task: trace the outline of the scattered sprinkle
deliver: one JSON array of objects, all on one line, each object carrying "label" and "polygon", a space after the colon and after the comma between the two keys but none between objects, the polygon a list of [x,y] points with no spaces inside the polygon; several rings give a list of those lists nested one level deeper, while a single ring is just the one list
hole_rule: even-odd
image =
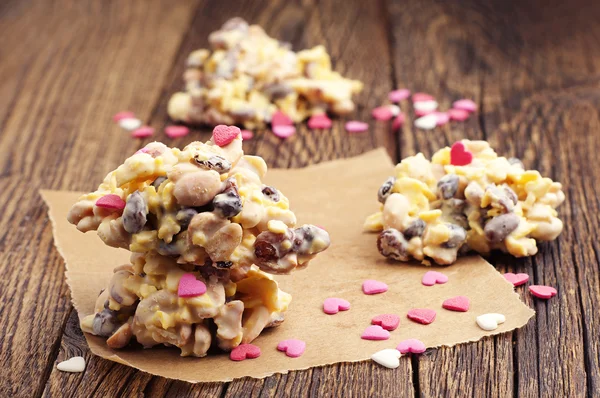
[{"label": "scattered sprinkle", "polygon": [[432,286],[436,284],[444,284],[449,281],[448,280],[448,276],[440,272],[434,271],[428,271],[423,275],[422,280],[422,284],[426,286]]},{"label": "scattered sprinkle", "polygon": [[281,341],[277,346],[277,350],[285,352],[288,357],[296,358],[301,356],[304,352],[306,348],[306,344],[304,341],[296,339],[290,339]]},{"label": "scattered sprinkle", "polygon": [[392,111],[389,106],[381,106],[372,110],[372,115],[376,120],[385,121],[391,120],[394,116],[393,112]]},{"label": "scattered sprinkle", "polygon": [[451,298],[446,299],[442,304],[443,308],[448,310],[460,312],[467,312],[470,307],[470,301],[468,297],[462,296],[456,296]]},{"label": "scattered sprinkle", "polygon": [[86,363],[84,358],[80,356],[77,356],[61,362],[57,364],[57,369],[60,371],[75,373],[82,372],[85,370]]},{"label": "scattered sprinkle", "polygon": [[553,297],[557,294],[557,290],[554,288],[549,286],[539,285],[531,285],[528,287],[530,292],[533,296],[543,299],[548,299]]},{"label": "scattered sprinkle", "polygon": [[385,330],[381,326],[377,325],[372,325],[367,327],[363,333],[362,332],[361,338],[367,340],[385,340],[389,339],[390,335],[389,331]]},{"label": "scattered sprinkle", "polygon": [[241,130],[241,135],[243,140],[249,140],[253,138],[254,137],[254,133],[252,131],[248,130]]},{"label": "scattered sprinkle", "polygon": [[310,117],[307,123],[309,128],[314,129],[328,129],[332,127],[332,120],[325,114],[315,114]]},{"label": "scattered sprinkle", "polygon": [[144,138],[152,136],[154,133],[154,128],[147,126],[143,126],[141,127],[136,129],[131,133],[132,137],[137,138]]},{"label": "scattered sprinkle", "polygon": [[505,317],[503,314],[495,313],[489,313],[478,316],[476,319],[478,325],[482,330],[491,331],[497,329],[499,325],[505,322]]},{"label": "scattered sprinkle", "polygon": [[178,296],[183,298],[196,297],[204,294],[207,290],[205,283],[199,280],[197,280],[195,275],[191,273],[186,273],[182,275],[179,281],[178,290]]},{"label": "scattered sprinkle", "polygon": [[438,106],[438,103],[434,100],[429,100],[425,101],[420,101],[414,102],[413,106],[415,110],[415,113],[420,116],[431,113],[437,110]]},{"label": "scattered sprinkle", "polygon": [[400,107],[396,105],[390,104],[391,105],[387,105],[387,106],[391,111],[393,115],[394,116],[395,116],[399,115],[401,111]]},{"label": "scattered sprinkle", "polygon": [[414,122],[415,127],[419,128],[420,129],[429,130],[434,129],[437,125],[437,118],[435,114],[429,114],[416,119]]},{"label": "scattered sprinkle", "polygon": [[449,109],[447,112],[449,116],[450,120],[457,121],[464,121],[468,119],[470,115],[467,111],[460,109]]},{"label": "scattered sprinkle", "polygon": [[142,125],[142,121],[136,118],[123,118],[118,121],[119,126],[124,129],[130,131],[136,130],[138,128]]},{"label": "scattered sprinkle", "polygon": [[291,125],[273,125],[272,128],[272,132],[278,137],[283,139],[288,138],[295,134],[296,130],[295,126]]},{"label": "scattered sprinkle", "polygon": [[228,145],[233,141],[241,134],[241,130],[238,127],[234,126],[221,125],[217,125],[213,130],[212,135],[213,133],[213,138],[212,138],[214,142],[217,146],[222,147]]},{"label": "scattered sprinkle", "polygon": [[230,359],[234,361],[241,361],[247,359],[251,359],[258,358],[261,354],[260,348],[252,344],[241,344],[236,347],[230,352]]},{"label": "scattered sprinkle", "polygon": [[464,110],[468,112],[475,112],[477,109],[477,104],[473,101],[469,99],[460,99],[462,100],[455,101],[453,104],[453,108],[456,109]]},{"label": "scattered sprinkle", "polygon": [[178,138],[186,136],[190,132],[188,127],[184,126],[174,125],[172,125],[165,128],[165,132],[168,137],[173,138]]},{"label": "scattered sprinkle", "polygon": [[392,129],[395,130],[399,130],[400,128],[403,124],[405,120],[405,117],[403,113],[399,113],[394,120],[392,124]]},{"label": "scattered sprinkle", "polygon": [[292,126],[293,122],[289,116],[284,113],[280,111],[277,111],[272,115],[271,122],[272,127],[277,126]]},{"label": "scattered sprinkle", "polygon": [[362,289],[364,293],[365,294],[370,295],[382,293],[386,292],[388,289],[388,285],[382,282],[375,280],[365,280],[362,285]]},{"label": "scattered sprinkle", "polygon": [[424,343],[417,339],[407,339],[400,342],[396,348],[401,354],[406,354],[411,353],[416,354],[420,354],[426,351],[426,348]]},{"label": "scattered sprinkle", "polygon": [[135,114],[133,112],[129,111],[124,111],[116,113],[113,117],[113,121],[116,123],[123,119],[134,118],[135,118]]},{"label": "scattered sprinkle", "polygon": [[450,118],[447,112],[434,112],[433,114],[436,116],[437,120],[437,126],[441,126],[447,124],[450,120]]},{"label": "scattered sprinkle", "polygon": [[412,100],[413,102],[428,101],[434,100],[436,99],[432,96],[426,93],[421,92],[417,92],[412,95]]},{"label": "scattered sprinkle", "polygon": [[463,143],[459,141],[453,144],[451,148],[450,155],[450,164],[457,166],[462,166],[470,164],[472,162],[473,156],[471,152],[466,149]]},{"label": "scattered sprinkle", "polygon": [[331,315],[336,314],[340,311],[345,311],[350,309],[350,303],[346,300],[339,298],[326,298],[323,304],[323,311],[327,314]]},{"label": "scattered sprinkle", "polygon": [[390,331],[394,330],[399,326],[400,320],[399,316],[394,314],[382,314],[376,316],[372,318],[371,323],[374,325],[379,325],[384,329]]},{"label": "scattered sprinkle", "polygon": [[375,353],[370,357],[375,362],[385,367],[391,369],[396,369],[399,365],[399,359],[401,354],[398,350],[394,349],[384,349]]},{"label": "scattered sprinkle", "polygon": [[399,89],[397,90],[392,91],[388,94],[388,98],[391,102],[396,103],[401,102],[399,101],[405,100],[409,98],[411,93],[410,90],[406,89]]},{"label": "scattered sprinkle", "polygon": [[524,284],[528,282],[529,278],[529,275],[524,273],[520,273],[516,274],[512,273],[506,273],[503,275],[505,279],[511,283],[516,287]]},{"label": "scattered sprinkle", "polygon": [[425,325],[430,324],[435,320],[436,316],[436,311],[429,309],[412,309],[408,311],[407,316],[410,319],[418,323],[425,324]]},{"label": "scattered sprinkle", "polygon": [[359,121],[350,121],[345,124],[345,128],[347,132],[354,133],[358,133],[365,132],[368,130],[369,126],[367,123]]},{"label": "scattered sprinkle", "polygon": [[95,205],[98,207],[113,210],[121,210],[125,208],[126,203],[121,198],[121,197],[115,194],[110,194],[103,196],[96,201]]}]

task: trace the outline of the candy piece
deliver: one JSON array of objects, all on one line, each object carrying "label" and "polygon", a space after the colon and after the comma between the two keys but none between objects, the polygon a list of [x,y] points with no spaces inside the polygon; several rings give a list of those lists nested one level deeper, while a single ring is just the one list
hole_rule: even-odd
[{"label": "candy piece", "polygon": [[114,194],[108,194],[98,199],[95,204],[98,207],[113,210],[120,210],[124,209],[126,204],[118,195]]},{"label": "candy piece", "polygon": [[364,293],[365,294],[370,295],[382,293],[386,292],[388,289],[388,285],[382,282],[375,280],[365,280],[362,285],[362,289]]},{"label": "candy piece", "polygon": [[450,118],[447,112],[434,112],[433,114],[436,116],[437,120],[437,126],[441,126],[446,124],[449,122]]},{"label": "candy piece", "polygon": [[113,121],[116,123],[123,119],[131,119],[135,118],[135,114],[133,112],[127,111],[117,112],[113,117]]},{"label": "candy piece", "polygon": [[143,126],[131,132],[132,137],[137,138],[145,138],[153,135],[154,133],[154,128],[147,126]]},{"label": "candy piece", "polygon": [[547,299],[554,297],[557,293],[557,290],[554,288],[549,286],[539,285],[532,285],[528,287],[531,294],[538,298]]},{"label": "candy piece", "polygon": [[412,309],[408,311],[407,316],[410,319],[416,322],[426,325],[432,323],[435,319],[436,315],[436,311],[429,309]]},{"label": "candy piece", "polygon": [[468,112],[475,112],[477,109],[477,104],[473,101],[469,99],[460,99],[462,100],[458,100],[453,103],[453,108],[456,109],[464,110]]},{"label": "candy piece", "polygon": [[258,358],[261,354],[260,348],[252,344],[241,344],[236,347],[230,352],[230,359],[234,361],[241,361],[247,359],[251,359]]},{"label": "candy piece", "polygon": [[401,354],[398,350],[394,349],[384,349],[375,353],[370,357],[375,362],[387,368],[394,369],[399,366],[399,359]]},{"label": "candy piece", "polygon": [[291,125],[276,125],[272,127],[272,129],[273,133],[278,137],[283,139],[288,138],[295,134],[296,130],[295,126]]},{"label": "candy piece", "polygon": [[345,124],[345,129],[350,133],[358,133],[365,132],[368,130],[369,126],[367,123],[359,121],[350,121]]},{"label": "candy piece", "polygon": [[390,331],[394,330],[399,326],[400,320],[399,316],[394,314],[382,314],[376,316],[372,318],[371,323],[374,325],[379,325],[384,329]]},{"label": "candy piece", "polygon": [[448,281],[448,277],[444,274],[440,272],[434,271],[428,271],[423,275],[422,280],[422,284],[426,286],[432,286],[436,284],[436,283],[440,284],[444,284]]},{"label": "candy piece", "polygon": [[57,364],[57,369],[61,371],[74,373],[81,372],[85,370],[86,363],[84,358],[80,356],[77,356],[61,362]]},{"label": "candy piece", "polygon": [[304,352],[306,348],[306,344],[304,341],[296,339],[290,339],[281,341],[277,346],[277,350],[285,352],[288,357],[296,358],[301,356]]},{"label": "candy piece", "polygon": [[436,99],[432,96],[428,94],[421,92],[417,92],[412,95],[412,101],[414,102],[429,101],[434,100]]},{"label": "candy piece", "polygon": [[361,338],[367,340],[387,340],[390,336],[390,332],[377,325],[372,325],[367,327],[363,333],[362,332]]},{"label": "candy piece", "polygon": [[165,132],[168,137],[172,138],[176,138],[183,137],[189,134],[189,130],[190,129],[185,126],[172,125],[165,128]]},{"label": "candy piece", "polygon": [[482,330],[491,331],[497,329],[499,325],[505,322],[505,317],[503,314],[495,313],[489,313],[478,316],[476,319],[478,325]]},{"label": "candy piece", "polygon": [[254,137],[254,133],[252,131],[248,130],[241,130],[241,135],[243,140],[249,140],[253,138]]},{"label": "candy piece", "polygon": [[451,298],[446,299],[442,304],[443,308],[448,310],[460,312],[467,312],[470,307],[470,301],[468,297],[462,296],[456,296]]},{"label": "candy piece", "polygon": [[315,114],[310,117],[307,123],[309,128],[314,129],[327,129],[331,128],[332,124],[332,120],[325,114]]},{"label": "candy piece", "polygon": [[396,105],[390,104],[391,105],[386,105],[390,110],[391,111],[393,116],[395,116],[399,115],[401,111],[400,107]]},{"label": "candy piece", "polygon": [[387,121],[392,119],[394,115],[393,116],[393,111],[388,107],[390,106],[381,106],[372,110],[372,114],[373,118],[374,118],[381,121]]},{"label": "candy piece", "polygon": [[425,352],[426,348],[424,343],[417,339],[407,339],[400,342],[396,348],[401,354],[409,354],[407,353],[419,354]]},{"label": "candy piece", "polygon": [[119,126],[124,129],[130,131],[132,131],[140,127],[142,124],[141,120],[140,120],[136,118],[123,118],[118,121]]},{"label": "candy piece", "polygon": [[471,152],[467,150],[462,142],[455,142],[451,148],[450,157],[450,164],[457,166],[464,166],[469,164],[472,162],[473,156]]},{"label": "candy piece", "polygon": [[280,111],[276,111],[273,115],[271,119],[271,123],[272,127],[279,126],[289,126],[293,125],[293,121],[292,120],[289,116],[284,113]]},{"label": "candy piece", "polygon": [[327,298],[324,302],[323,307],[323,311],[327,314],[336,314],[340,311],[345,311],[350,309],[350,303],[346,300],[339,298]]},{"label": "candy piece", "polygon": [[503,275],[505,279],[511,283],[516,287],[525,284],[529,279],[529,275],[524,273],[520,273],[516,274],[512,273],[506,273]]},{"label": "candy piece", "polygon": [[438,103],[434,100],[428,100],[426,101],[420,101],[414,102],[413,106],[415,110],[415,113],[420,116],[434,112],[438,107]]},{"label": "candy piece", "polygon": [[213,130],[213,140],[216,145],[220,147],[226,146],[232,142],[241,132],[241,131],[238,127],[234,126],[221,125],[217,125]]},{"label": "candy piece", "polygon": [[195,275],[190,273],[185,273],[180,279],[178,287],[178,296],[184,298],[194,297],[202,295],[206,293],[207,288],[204,282],[197,280]]},{"label": "candy piece", "polygon": [[414,121],[414,123],[415,127],[426,130],[430,130],[435,128],[437,125],[437,119],[436,115],[432,114],[427,115],[419,118]]},{"label": "candy piece", "polygon": [[392,102],[396,103],[406,99],[410,97],[411,92],[407,89],[400,89],[392,91],[388,94],[388,99]]},{"label": "candy piece", "polygon": [[464,121],[468,119],[470,115],[469,112],[466,111],[462,109],[449,109],[447,112],[450,119],[450,120],[457,121]]},{"label": "candy piece", "polygon": [[405,117],[403,113],[399,113],[392,123],[392,129],[394,130],[398,130],[403,124],[405,120]]}]

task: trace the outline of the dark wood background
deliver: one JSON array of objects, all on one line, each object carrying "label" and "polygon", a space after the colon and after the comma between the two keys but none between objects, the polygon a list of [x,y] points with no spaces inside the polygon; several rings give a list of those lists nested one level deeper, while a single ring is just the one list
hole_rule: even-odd
[{"label": "dark wood background", "polygon": [[[369,396],[594,397],[600,392],[600,294],[599,245],[600,121],[600,6],[597,1],[496,0],[314,1],[170,1],[3,0],[0,4],[0,274],[0,396],[155,396]],[[145,122],[160,130],[167,124],[166,105],[169,95],[181,87],[184,61],[190,51],[207,45],[207,35],[236,14],[265,27],[269,34],[292,43],[296,50],[323,43],[330,50],[336,70],[366,83],[355,117],[371,121],[370,134],[348,135],[337,120],[331,132],[312,132],[302,125],[295,137],[283,142],[268,132],[245,144],[245,150],[265,157],[271,167],[291,167],[355,155],[383,144],[396,160],[420,151],[426,155],[461,138],[488,139],[501,155],[521,157],[526,165],[563,183],[568,201],[559,209],[566,228],[556,243],[543,244],[536,257],[517,260],[504,255],[491,258],[499,271],[527,272],[535,283],[555,286],[560,294],[546,303],[522,294],[523,300],[537,311],[536,317],[520,330],[451,349],[437,349],[415,358],[402,358],[400,368],[391,371],[370,363],[342,364],[270,377],[263,380],[245,379],[223,384],[192,384],[155,377],[91,355],[80,332],[64,276],[64,262],[54,247],[51,228],[38,188],[93,190],[104,175],[147,141],[134,140],[112,123],[111,116],[119,110],[132,109]],[[387,123],[373,123],[369,115],[394,86],[432,93],[444,109],[461,96],[476,99],[481,111],[467,122],[448,125],[429,132],[414,130],[410,118],[400,133],[393,133]],[[88,360],[85,374],[69,374],[56,371],[56,362],[80,354]],[[209,136],[204,128],[184,138],[171,141],[161,131],[153,138],[177,146]],[[410,103],[401,104],[410,116]]]}]

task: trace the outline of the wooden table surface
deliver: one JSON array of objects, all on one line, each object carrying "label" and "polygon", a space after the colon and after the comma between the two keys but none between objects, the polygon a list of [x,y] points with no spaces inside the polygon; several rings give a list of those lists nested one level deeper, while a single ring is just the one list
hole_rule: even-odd
[{"label": "wooden table surface", "polygon": [[[600,154],[600,5],[591,1],[512,0],[445,2],[431,0],[379,1],[252,1],[230,0],[151,1],[5,0],[0,3],[0,199],[4,211],[0,212],[0,397],[9,396],[170,396],[391,396],[593,397],[600,393],[600,272],[599,268],[600,170],[596,163]],[[349,136],[338,119],[331,132],[314,132],[301,125],[298,134],[284,142],[266,131],[244,144],[247,152],[262,155],[272,167],[295,167],[356,154],[384,145],[395,160],[421,151],[426,155],[461,138],[487,139],[500,154],[522,158],[526,166],[563,183],[567,199],[559,210],[566,227],[557,241],[541,245],[538,255],[522,260],[496,254],[490,261],[502,272],[527,272],[535,282],[555,286],[560,294],[548,302],[534,299],[521,288],[522,299],[538,313],[523,329],[449,349],[436,349],[418,357],[402,358],[399,369],[387,370],[369,362],[337,365],[269,377],[263,380],[243,379],[228,383],[192,384],[155,377],[91,355],[79,328],[64,275],[64,262],[53,245],[51,226],[37,189],[93,190],[105,174],[146,142],[132,139],[110,120],[115,112],[130,108],[146,123],[160,130],[169,123],[165,107],[170,94],[181,88],[184,60],[190,51],[206,46],[208,34],[234,15],[264,26],[270,35],[292,43],[295,50],[324,43],[338,72],[366,83],[355,117],[371,123],[370,133]],[[414,130],[410,117],[400,133],[393,133],[386,123],[372,123],[369,110],[383,103],[389,90],[401,87],[432,93],[445,109],[455,100],[466,96],[478,102],[481,111],[465,123],[455,123],[428,132]],[[88,366],[82,375],[57,372],[56,362],[77,355],[84,355]],[[198,129],[185,138],[170,140],[161,131],[153,138],[178,147],[209,136],[209,129]],[[409,103],[402,104],[408,115],[412,114]]]}]

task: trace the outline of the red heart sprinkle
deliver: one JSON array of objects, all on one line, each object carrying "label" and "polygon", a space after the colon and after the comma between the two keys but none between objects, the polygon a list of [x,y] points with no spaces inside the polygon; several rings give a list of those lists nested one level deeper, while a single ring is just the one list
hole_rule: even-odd
[{"label": "red heart sprinkle", "polygon": [[222,147],[227,145],[231,143],[241,132],[241,131],[238,127],[234,126],[221,125],[217,125],[213,130],[213,138],[212,136],[213,141],[217,146]]},{"label": "red heart sprinkle", "polygon": [[257,358],[261,355],[261,351],[259,347],[252,344],[241,344],[236,347],[230,352],[230,359],[234,361],[241,361],[247,359],[252,359]]},{"label": "red heart sprinkle", "polygon": [[332,124],[332,120],[328,118],[326,114],[316,114],[312,116],[311,116],[308,121],[307,123],[309,128],[314,129],[327,129],[331,128]]},{"label": "red heart sprinkle", "polygon": [[407,317],[412,320],[419,323],[426,325],[432,323],[435,319],[436,315],[436,311],[429,309],[412,309],[408,311]]},{"label": "red heart sprinkle", "polygon": [[399,316],[394,314],[383,314],[373,317],[371,323],[374,325],[379,325],[384,329],[390,331],[394,330],[399,326],[400,320]]},{"label": "red heart sprinkle", "polygon": [[506,273],[503,275],[506,280],[512,283],[515,287],[518,286],[525,284],[529,279],[529,275],[524,273],[515,274],[513,273]]},{"label": "red heart sprinkle", "polygon": [[184,298],[194,297],[202,295],[206,292],[207,288],[204,282],[197,280],[195,275],[190,273],[186,273],[180,278],[178,288],[178,296]]},{"label": "red heart sprinkle", "polygon": [[271,124],[272,126],[283,125],[293,125],[293,122],[289,116],[284,113],[280,111],[276,111],[272,116],[271,120]]},{"label": "red heart sprinkle", "polygon": [[539,285],[532,285],[528,287],[531,294],[538,298],[547,299],[554,297],[557,293],[557,290],[554,288],[549,286]]},{"label": "red heart sprinkle", "polygon": [[443,308],[448,310],[460,312],[467,312],[470,307],[470,301],[468,297],[462,296],[454,296],[456,297],[449,298],[444,301],[442,305]]},{"label": "red heart sprinkle", "polygon": [[450,164],[457,166],[462,166],[470,164],[472,161],[473,157],[472,153],[467,150],[462,142],[457,142],[452,145],[450,155],[451,159]]},{"label": "red heart sprinkle", "polygon": [[95,204],[98,207],[113,210],[124,210],[126,203],[118,195],[114,194],[108,194],[98,199]]}]

